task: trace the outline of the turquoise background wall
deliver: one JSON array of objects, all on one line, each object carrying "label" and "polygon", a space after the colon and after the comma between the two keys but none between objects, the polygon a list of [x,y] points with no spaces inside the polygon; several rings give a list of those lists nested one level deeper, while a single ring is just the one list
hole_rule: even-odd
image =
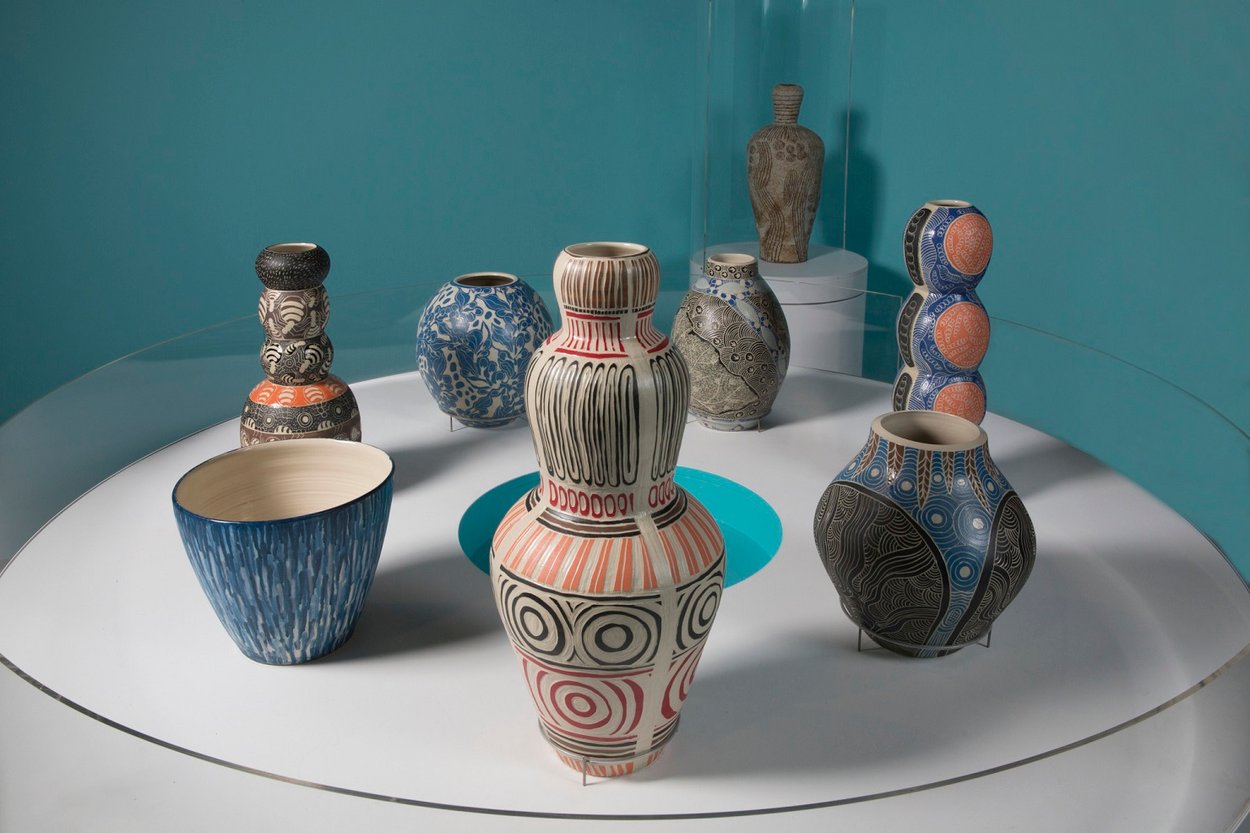
[{"label": "turquoise background wall", "polygon": [[[253,309],[257,292],[250,259],[263,244],[313,238],[335,259],[328,287],[336,295],[488,267],[541,275],[563,243],[604,237],[643,240],[658,250],[669,285],[682,284],[692,240],[692,184],[697,183],[707,5],[701,0],[407,3],[115,3],[90,5],[11,0],[0,7],[0,344],[5,360],[0,420],[69,378],[137,348]],[[991,313],[1127,358],[1214,405],[1232,424],[1207,414],[1224,445],[1208,449],[1192,416],[1206,411],[1163,381],[1022,330],[1000,327],[985,367],[992,408],[1038,425],[1109,460],[1197,519],[1228,514],[1227,490],[1249,495],[1250,368],[1245,361],[1244,222],[1250,207],[1250,5],[1238,0],[1003,3],[996,0],[858,0],[846,242],[870,257],[873,289],[906,293],[898,239],[910,212],[928,197],[963,197],[975,201],[994,223],[997,250],[980,294]],[[803,9],[825,21],[848,17],[850,0],[771,0],[769,14],[792,25]],[[830,71],[812,99],[840,109],[846,39],[829,38]],[[832,154],[842,150],[837,117],[812,112]],[[842,216],[828,205],[819,232],[834,243]],[[798,66],[813,62],[809,37]]]},{"label": "turquoise background wall", "polygon": [[697,34],[703,3],[468,0],[452,2],[163,2],[132,0],[96,4],[11,0],[0,5],[0,343],[7,371],[0,392],[0,420],[54,386],[120,355],[204,325],[251,313],[260,287],[250,265],[257,251],[268,243],[304,238],[324,244],[334,263],[327,287],[333,295],[482,269],[547,274],[561,246],[583,239],[645,240],[661,254],[663,269],[685,280],[694,138]]},{"label": "turquoise background wall", "polygon": [[[993,222],[996,251],[978,292],[992,315],[1044,330],[1136,363],[1159,377],[1019,328],[997,324],[984,369],[991,409],[1017,417],[1089,450],[1145,485],[1217,538],[1244,573],[1250,568],[1250,366],[1246,362],[1246,223],[1250,202],[1250,5],[1240,0],[1006,3],[988,0],[860,0],[857,5],[852,148],[849,183],[848,245],[871,258],[870,284],[884,291],[908,291],[899,242],[906,219],[926,198],[972,199]],[[1188,390],[1229,418],[1226,422],[1168,382]]]}]

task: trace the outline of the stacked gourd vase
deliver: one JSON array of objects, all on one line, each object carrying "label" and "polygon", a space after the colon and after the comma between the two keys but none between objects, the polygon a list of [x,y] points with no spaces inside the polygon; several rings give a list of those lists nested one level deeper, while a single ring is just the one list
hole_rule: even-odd
[{"label": "stacked gourd vase", "polygon": [[266,247],[256,258],[255,269],[264,287],[259,300],[259,318],[267,336],[260,352],[261,367],[267,378],[252,389],[244,406],[240,423],[240,444],[245,446],[269,441],[308,438],[361,440],[361,422],[357,401],[346,383],[329,373],[335,351],[325,329],[329,314],[329,299],[323,284],[330,270],[330,255],[315,243],[281,243]]}]

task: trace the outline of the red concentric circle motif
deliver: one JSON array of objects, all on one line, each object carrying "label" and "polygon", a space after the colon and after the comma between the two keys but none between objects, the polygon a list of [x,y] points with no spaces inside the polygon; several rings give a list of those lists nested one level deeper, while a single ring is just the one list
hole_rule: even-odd
[{"label": "red concentric circle motif", "polygon": [[988,346],[990,328],[987,314],[979,305],[969,301],[955,304],[941,313],[936,322],[934,334],[935,343],[942,356],[955,365],[964,368],[975,368],[984,357]]},{"label": "red concentric circle motif", "polygon": [[980,423],[985,414],[985,398],[980,388],[972,382],[956,382],[942,389],[937,396],[934,403],[934,410],[957,415],[976,423]]},{"label": "red concentric circle motif", "polygon": [[945,231],[944,248],[947,259],[955,269],[966,275],[977,275],[986,269],[992,253],[993,239],[991,226],[984,216],[976,213],[969,213],[956,218]]}]

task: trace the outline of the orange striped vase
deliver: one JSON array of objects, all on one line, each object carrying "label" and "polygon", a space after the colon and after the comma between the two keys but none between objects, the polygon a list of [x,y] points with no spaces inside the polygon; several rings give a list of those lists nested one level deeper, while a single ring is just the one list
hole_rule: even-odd
[{"label": "orange striped vase", "polygon": [[689,400],[689,377],[683,359],[651,321],[660,278],[656,257],[645,246],[622,243],[590,243],[567,247],[556,260],[554,284],[563,326],[535,352],[527,374],[525,395],[541,482],[510,509],[493,536],[490,578],[501,618],[517,653],[546,738],[567,765],[598,777],[626,774],[653,762],[673,734],[724,587],[724,540],[710,513],[673,481]]}]

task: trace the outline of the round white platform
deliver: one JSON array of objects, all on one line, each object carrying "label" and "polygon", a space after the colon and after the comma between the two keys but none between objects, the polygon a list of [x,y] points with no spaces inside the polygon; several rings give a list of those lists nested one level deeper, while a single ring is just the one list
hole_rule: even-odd
[{"label": "round white platform", "polygon": [[733,478],[770,501],[786,531],[779,554],[759,574],[728,590],[675,741],[656,765],[633,777],[581,785],[580,776],[560,764],[540,737],[519,670],[496,617],[487,580],[458,550],[457,527],[464,508],[483,491],[535,467],[526,426],[495,431],[449,430],[415,373],[356,384],[367,440],[389,451],[397,463],[395,503],[377,580],[354,638],[331,658],[304,666],[277,669],[251,663],[234,648],[199,589],[178,540],[168,493],[185,469],[236,444],[235,425],[220,424],[135,463],[73,503],[31,541],[0,577],[0,655],[38,685],[72,703],[57,703],[11,673],[0,675],[0,829],[197,829],[215,829],[239,811],[257,828],[337,829],[345,822],[374,829],[548,829],[558,821],[694,817],[731,829],[759,829],[758,813],[782,812],[767,823],[798,831],[871,820],[922,820],[929,829],[1000,830],[1002,819],[1018,819],[1021,829],[1206,829],[1190,822],[1232,822],[1250,791],[1250,690],[1244,663],[1234,663],[1203,690],[1198,687],[1250,644],[1250,599],[1237,575],[1199,532],[1133,484],[1049,437],[992,415],[986,421],[995,461],[1020,492],[1038,528],[1039,556],[1030,582],[994,628],[992,645],[925,662],[856,648],[856,631],[844,617],[810,538],[813,507],[825,485],[866,439],[870,418],[888,409],[889,389],[876,383],[802,369],[793,372],[763,433],[724,434],[689,425],[680,463]]}]

